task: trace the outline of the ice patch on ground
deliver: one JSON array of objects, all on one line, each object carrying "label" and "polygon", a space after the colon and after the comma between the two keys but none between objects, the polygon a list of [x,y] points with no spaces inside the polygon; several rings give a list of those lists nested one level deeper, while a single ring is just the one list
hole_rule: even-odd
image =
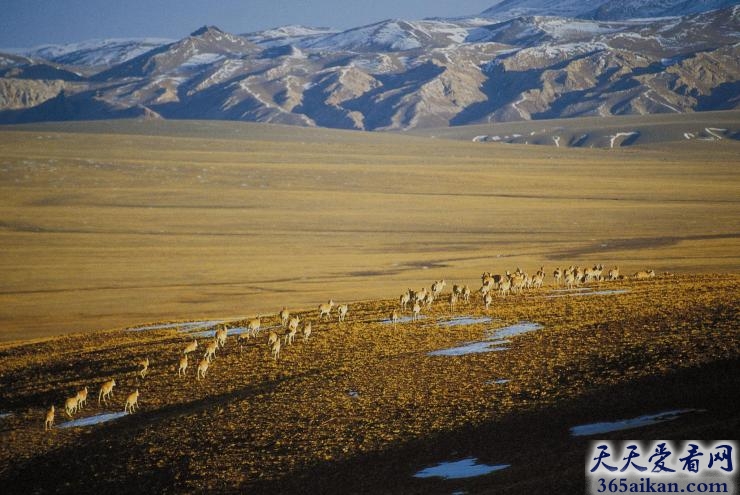
[{"label": "ice patch on ground", "polygon": [[90,426],[118,419],[126,415],[126,412],[118,412],[114,413],[105,413],[78,419],[59,424],[58,428],[66,428]]},{"label": "ice patch on ground", "polygon": [[178,328],[180,332],[191,332],[203,328],[210,327],[227,322],[223,320],[209,320],[207,321],[186,322],[152,325],[130,328],[127,331],[137,332],[142,331]]},{"label": "ice patch on ground", "polygon": [[457,317],[447,320],[439,321],[438,324],[443,327],[462,326],[484,323],[489,323],[493,320],[489,317],[483,317],[461,316],[462,317]]},{"label": "ice patch on ground", "polygon": [[414,474],[414,477],[421,478],[440,477],[446,479],[457,479],[475,477],[480,476],[508,468],[510,464],[493,465],[479,464],[476,458],[470,457],[459,461],[449,462],[444,462],[432,467],[426,468]]},{"label": "ice patch on ground", "polygon": [[[412,322],[414,321],[412,316],[407,316],[403,317],[400,317],[397,321],[397,323],[405,323]],[[385,319],[380,321],[381,324],[392,324],[393,322],[389,319]],[[417,317],[417,320],[422,320],[427,318],[426,316],[422,315],[421,315]]]},{"label": "ice patch on ground", "polygon": [[698,412],[696,409],[680,409],[654,414],[641,416],[634,418],[609,422],[594,423],[576,426],[569,429],[572,436],[586,436],[643,427],[674,420],[687,413]]},{"label": "ice patch on ground", "polygon": [[12,416],[12,413],[0,413],[0,419],[3,419]]},{"label": "ice patch on ground", "polygon": [[428,355],[433,356],[458,356],[477,353],[505,351],[509,349],[507,345],[511,343],[508,339],[515,336],[545,328],[538,323],[526,322],[521,322],[516,324],[497,329],[492,329],[487,332],[485,339],[481,341],[465,343],[459,346],[429,352]]}]

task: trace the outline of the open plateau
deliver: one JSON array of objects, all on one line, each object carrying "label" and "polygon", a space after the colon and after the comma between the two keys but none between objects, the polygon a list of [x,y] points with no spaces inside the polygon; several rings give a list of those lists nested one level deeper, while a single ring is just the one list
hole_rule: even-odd
[{"label": "open plateau", "polygon": [[[736,439],[739,417],[734,397],[739,395],[740,142],[722,136],[688,140],[675,132],[687,122],[660,117],[672,136],[627,147],[567,147],[475,142],[462,135],[357,132],[236,122],[133,120],[18,125],[0,128],[0,480],[3,493],[166,493],[469,493],[583,493],[585,451],[591,439]],[[634,130],[632,117],[571,120],[596,137]],[[711,129],[738,121],[735,112],[700,114]],[[531,130],[561,124],[530,122]]]}]

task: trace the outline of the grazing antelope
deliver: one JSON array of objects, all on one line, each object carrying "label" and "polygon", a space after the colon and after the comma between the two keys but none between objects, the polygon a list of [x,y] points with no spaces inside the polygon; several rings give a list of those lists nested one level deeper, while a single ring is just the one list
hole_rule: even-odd
[{"label": "grazing antelope", "polygon": [[218,347],[218,342],[219,341],[215,340],[213,341],[207,345],[206,350],[204,355],[204,359],[207,359],[210,364],[211,360],[215,358],[215,354]]},{"label": "grazing antelope", "polygon": [[491,304],[493,299],[490,293],[486,293],[483,299],[484,305],[485,305],[485,309],[488,310],[490,305]]},{"label": "grazing antelope", "polygon": [[327,303],[323,303],[318,306],[319,316],[320,320],[323,316],[327,316],[331,321],[331,316],[330,314],[334,304],[333,300],[331,300]]},{"label": "grazing antelope", "polygon": [[73,414],[77,412],[78,406],[78,400],[76,394],[74,397],[66,398],[64,408],[65,408],[65,412],[71,419]]},{"label": "grazing antelope", "polygon": [[99,393],[99,405],[102,397],[103,402],[107,404],[106,398],[112,397],[112,393],[113,389],[116,384],[115,379],[111,379],[111,380],[104,382],[101,386]]},{"label": "grazing antelope", "polygon": [[288,331],[285,335],[285,345],[292,344],[297,333],[300,320],[297,316],[291,319],[289,324]]},{"label": "grazing antelope", "polygon": [[280,339],[277,339],[272,345],[271,352],[272,356],[275,361],[277,361],[279,357],[281,348],[281,343]]},{"label": "grazing antelope", "polygon": [[271,330],[268,336],[267,346],[271,348],[274,343],[278,340],[279,340],[279,337],[277,333]]},{"label": "grazing antelope", "polygon": [[417,301],[413,306],[412,311],[412,320],[414,321],[418,320],[420,315],[421,307]]},{"label": "grazing antelope", "polygon": [[407,293],[402,294],[399,299],[399,306],[405,311],[411,299],[411,296],[409,292],[405,292]]},{"label": "grazing antelope", "polygon": [[51,429],[54,424],[55,414],[55,409],[54,405],[51,405],[49,410],[47,411],[45,419],[44,427],[44,431],[49,431],[47,430]]},{"label": "grazing antelope", "polygon": [[197,350],[198,344],[197,340],[194,339],[191,343],[186,346],[183,352],[186,355]]},{"label": "grazing antelope", "polygon": [[210,364],[208,360],[204,357],[199,363],[197,368],[196,375],[196,379],[198,382],[201,378],[205,379],[205,376]]},{"label": "grazing antelope", "polygon": [[307,322],[304,326],[303,330],[303,334],[304,342],[308,341],[312,331],[312,326],[311,322]]},{"label": "grazing antelope", "polygon": [[137,388],[134,393],[129,394],[125,402],[124,408],[124,412],[133,413],[138,405],[139,390]]},{"label": "grazing antelope", "polygon": [[178,371],[178,376],[185,376],[188,365],[188,359],[187,355],[185,355],[180,358],[179,362]]},{"label": "grazing antelope", "polygon": [[138,365],[142,367],[138,374],[143,380],[148,373],[149,364],[150,364],[148,357],[147,357],[137,363],[139,364]]},{"label": "grazing antelope", "polygon": [[633,277],[634,278],[638,280],[642,280],[646,279],[653,278],[655,277],[655,273],[654,270],[650,270],[646,271],[639,271],[634,274]]},{"label": "grazing antelope", "polygon": [[390,319],[394,327],[395,328],[398,321],[399,321],[399,317],[398,310],[394,309],[391,314],[390,317]]},{"label": "grazing antelope", "polygon": [[282,326],[285,327],[287,326],[290,314],[286,307],[283,307],[279,314]]},{"label": "grazing antelope", "polygon": [[259,332],[261,328],[261,318],[259,315],[254,319],[250,320],[247,325],[247,333],[252,336],[256,336]]},{"label": "grazing antelope", "polygon": [[338,306],[338,318],[339,322],[343,322],[348,312],[348,306],[347,304],[343,304]]}]

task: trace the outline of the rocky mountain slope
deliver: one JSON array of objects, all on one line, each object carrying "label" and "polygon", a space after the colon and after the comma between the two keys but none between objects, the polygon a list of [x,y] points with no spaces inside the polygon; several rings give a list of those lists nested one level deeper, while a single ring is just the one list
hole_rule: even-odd
[{"label": "rocky mountain slope", "polygon": [[658,7],[681,13],[735,3],[722,1],[684,3],[676,1],[646,2],[590,2],[588,12],[581,2],[505,1],[477,16],[416,21],[390,20],[341,32],[293,25],[245,35],[228,34],[215,27],[205,27],[174,43],[163,40],[99,42],[64,48],[49,47],[16,54],[0,54],[0,123],[130,117],[240,120],[367,130],[393,130],[534,119],[632,114],[675,113],[739,108],[740,99],[740,5],[678,17],[623,20],[625,16],[661,15]]}]

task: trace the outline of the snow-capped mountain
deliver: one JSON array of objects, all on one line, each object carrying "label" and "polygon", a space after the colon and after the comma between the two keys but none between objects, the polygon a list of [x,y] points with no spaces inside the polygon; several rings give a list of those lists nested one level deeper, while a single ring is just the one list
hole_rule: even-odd
[{"label": "snow-capped mountain", "polygon": [[45,45],[22,51],[20,54],[33,58],[43,59],[52,62],[72,66],[95,67],[108,67],[119,64],[136,57],[153,49],[174,41],[161,38],[134,38],[130,39],[117,39],[91,40],[79,43],[74,43],[59,45]]},{"label": "snow-capped mountain", "polygon": [[[368,130],[422,128],[488,122],[564,117],[677,112],[738,108],[740,97],[740,6],[674,17],[607,20],[580,11],[581,2],[520,1],[515,4],[537,10],[514,18],[480,16],[416,21],[390,20],[339,32],[328,29],[290,26],[242,35],[229,34],[215,27],[204,27],[177,41],[153,44],[150,50],[121,43],[120,57],[75,56],[73,66],[59,61],[85,50],[49,51],[48,58],[0,54],[0,122],[131,117],[241,120]],[[630,0],[622,5],[677,6],[676,1],[642,2]],[[557,5],[575,17],[554,16],[546,7]],[[593,11],[610,3],[597,1],[588,5]],[[97,45],[100,51],[114,53],[113,45]],[[493,7],[502,9],[515,3],[504,0]]]},{"label": "snow-capped mountain", "polygon": [[671,17],[682,16],[729,7],[737,4],[738,0],[593,0],[589,1],[575,0],[500,0],[483,12],[481,16],[505,20],[522,16],[540,15],[605,20],[620,20],[644,18]]}]

